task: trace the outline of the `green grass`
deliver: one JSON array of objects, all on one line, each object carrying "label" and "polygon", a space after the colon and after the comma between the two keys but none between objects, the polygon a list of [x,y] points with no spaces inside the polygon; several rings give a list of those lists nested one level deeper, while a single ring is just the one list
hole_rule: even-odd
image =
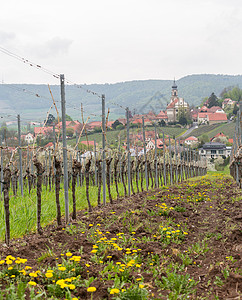
[{"label": "green grass", "polygon": [[[10,226],[11,238],[15,238],[20,237],[28,233],[36,230],[37,210],[36,190],[32,190],[30,195],[25,187],[24,192],[24,196],[22,197],[19,189],[16,197],[13,196],[12,191],[10,193]],[[50,193],[43,185],[42,192],[42,200],[41,223],[42,226],[49,224],[56,219],[56,211],[55,192],[53,189]],[[88,207],[86,196],[86,187],[85,183],[81,186],[76,187],[76,202],[77,210],[87,209]],[[4,203],[2,200],[0,203],[0,240],[4,240],[5,234],[5,224]],[[91,204],[93,207],[97,206],[98,190],[97,186],[89,185],[89,196]],[[64,215],[65,211],[64,189],[62,183],[60,193],[61,214]],[[73,210],[72,194],[69,188],[69,208],[71,214]],[[111,187],[111,194],[113,199],[117,198],[115,183]],[[120,197],[124,197],[124,189],[123,184],[118,183]],[[109,202],[108,191],[106,187],[107,202]],[[143,188],[146,189],[146,183],[144,178],[143,184]],[[135,181],[134,182],[134,191],[137,192]],[[101,202],[102,200],[102,191],[101,189]],[[140,188],[140,181],[139,183],[139,190]]]}]

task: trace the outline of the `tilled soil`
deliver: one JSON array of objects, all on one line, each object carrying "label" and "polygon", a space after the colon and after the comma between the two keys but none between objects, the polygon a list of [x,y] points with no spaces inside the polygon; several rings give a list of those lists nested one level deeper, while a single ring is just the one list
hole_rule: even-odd
[{"label": "tilled soil", "polygon": [[[182,260],[180,254],[188,254],[192,261],[179,273],[184,275],[188,274],[197,282],[194,294],[188,295],[190,299],[240,299],[242,294],[242,194],[231,177],[215,177],[212,181],[208,179],[197,181],[186,182],[166,188],[157,189],[147,192],[142,192],[129,198],[116,200],[113,205],[109,204],[102,208],[95,207],[91,213],[84,211],[79,212],[76,220],[72,220],[68,226],[59,228],[52,224],[44,228],[42,236],[36,233],[11,241],[10,248],[3,244],[0,247],[1,258],[11,255],[29,259],[27,264],[35,269],[48,265],[56,266],[56,257],[60,257],[63,252],[70,251],[75,255],[82,247],[82,262],[84,271],[80,274],[83,279],[93,276],[96,280],[91,284],[97,288],[94,299],[112,299],[113,296],[108,293],[108,288],[113,287],[113,280],[102,281],[100,273],[104,266],[90,263],[91,261],[93,242],[90,241],[88,233],[91,224],[94,226],[99,225],[98,230],[108,233],[108,239],[115,238],[120,231],[127,236],[131,235],[129,223],[124,223],[124,217],[130,211],[129,220],[136,229],[134,235],[136,247],[141,249],[140,254],[145,261],[151,252],[159,257],[161,262],[166,258],[166,262],[161,263],[160,271],[156,278],[145,268],[141,268],[141,274],[144,280],[144,284],[149,291],[149,299],[166,299],[171,291],[167,289],[163,289],[157,285],[157,281],[167,276],[166,267],[168,263],[182,265]],[[171,242],[168,246],[161,242],[158,232],[159,225],[168,219],[182,226],[187,233],[181,243]],[[84,286],[75,290],[75,296],[79,299],[91,299]],[[124,252],[113,250],[110,254],[114,263],[122,260]],[[167,210],[167,214],[158,214],[159,206],[162,202],[168,206],[176,209]],[[50,249],[55,253],[54,257],[49,256],[38,263],[38,258]],[[188,250],[199,242],[202,249]],[[133,272],[133,277],[140,275]],[[104,263],[109,260],[105,256]],[[87,271],[86,263],[90,264]],[[173,299],[188,299],[184,298],[169,298]]]}]

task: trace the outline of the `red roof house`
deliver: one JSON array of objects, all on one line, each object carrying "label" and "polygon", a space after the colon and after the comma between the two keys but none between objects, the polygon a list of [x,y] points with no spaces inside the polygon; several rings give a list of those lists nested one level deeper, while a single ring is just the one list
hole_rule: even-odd
[{"label": "red roof house", "polygon": [[191,136],[187,138],[187,140],[186,138],[184,142],[189,145],[193,145],[197,143],[198,143],[198,138],[194,136]]},{"label": "red roof house", "polygon": [[156,118],[156,119],[161,120],[163,119],[165,121],[169,120],[168,119],[167,113],[162,111],[160,111]]},{"label": "red roof house", "polygon": [[207,114],[208,116],[208,121],[211,126],[211,124],[220,123],[227,122],[227,115],[224,113],[209,113]]},{"label": "red roof house", "polygon": [[35,136],[40,134],[43,135],[47,135],[49,133],[53,132],[53,127],[34,127],[34,134]]}]

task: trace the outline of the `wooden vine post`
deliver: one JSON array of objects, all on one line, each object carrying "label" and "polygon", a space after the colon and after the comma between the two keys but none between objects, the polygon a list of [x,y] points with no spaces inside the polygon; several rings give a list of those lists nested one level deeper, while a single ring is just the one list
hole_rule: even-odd
[{"label": "wooden vine post", "polygon": [[125,157],[122,162],[121,169],[121,176],[124,189],[124,196],[127,197],[127,192],[125,178],[124,179],[125,171],[126,161],[126,157]]},{"label": "wooden vine post", "polygon": [[113,201],[111,193],[110,182],[110,168],[112,160],[112,157],[108,157],[107,159],[106,157],[106,171],[107,183],[109,198],[111,204],[113,204]]},{"label": "wooden vine post", "polygon": [[55,188],[56,200],[57,218],[57,225],[60,226],[62,225],[61,220],[61,212],[59,196],[60,190],[60,181],[62,173],[61,167],[61,163],[54,155],[54,164],[56,172],[55,173]]},{"label": "wooden vine post", "polygon": [[97,172],[98,176],[98,197],[97,201],[98,203],[98,207],[101,207],[101,193],[102,177],[102,160],[99,158],[97,158],[95,163],[96,163]]},{"label": "wooden vine post", "polygon": [[9,192],[11,176],[11,171],[8,165],[3,171],[3,185],[4,201],[5,219],[5,230],[6,228],[5,237],[5,241],[7,245],[8,246],[9,246],[10,238],[10,220],[9,201]]},{"label": "wooden vine post", "polygon": [[72,218],[73,220],[76,219],[76,199],[75,192],[76,186],[77,176],[81,169],[81,163],[75,159],[73,160],[72,169],[72,189],[73,205],[73,211]]},{"label": "wooden vine post", "polygon": [[42,183],[42,178],[44,170],[42,165],[38,160],[36,156],[36,154],[33,158],[33,162],[35,167],[36,167],[37,171],[37,232],[40,234],[44,233],[41,227],[41,201]]},{"label": "wooden vine post", "polygon": [[133,180],[134,166],[135,161],[133,160],[131,161],[130,176],[130,181],[132,194],[134,195],[135,193],[133,185]]},{"label": "wooden vine post", "polygon": [[87,161],[85,165],[85,171],[86,187],[86,194],[89,210],[90,213],[92,210],[92,208],[89,197],[89,172],[91,165],[91,156],[88,160],[87,158]]},{"label": "wooden vine post", "polygon": [[119,156],[117,155],[115,155],[114,164],[114,178],[117,195],[118,200],[120,196],[119,196],[118,181],[118,172]]},{"label": "wooden vine post", "polygon": [[136,183],[137,193],[139,193],[139,172],[141,161],[141,159],[138,155],[136,158],[136,171],[135,169],[136,173]]}]

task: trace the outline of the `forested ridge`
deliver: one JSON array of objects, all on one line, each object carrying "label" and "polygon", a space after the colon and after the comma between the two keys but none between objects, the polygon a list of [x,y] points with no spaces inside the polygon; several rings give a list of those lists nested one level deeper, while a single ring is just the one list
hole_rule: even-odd
[{"label": "forested ridge", "polygon": [[[83,103],[86,116],[94,112],[97,116],[101,114],[101,102],[99,97],[85,91],[85,89],[91,90],[100,94],[105,94],[106,98],[106,106],[111,108],[110,119],[115,119],[116,117],[124,115],[124,111],[118,106],[113,104],[113,102],[125,107],[128,106],[130,110],[140,114],[152,110],[158,113],[161,109],[165,109],[167,104],[170,100],[171,88],[174,80],[139,80],[137,81],[131,81],[112,84],[99,84],[83,85],[84,89],[71,85],[66,85],[66,90],[67,112],[74,118],[80,118],[79,108],[81,103]],[[52,100],[49,92],[48,85],[16,84],[0,84],[0,105],[1,113],[15,114],[17,112],[23,114],[28,117],[33,117],[43,119],[43,111],[47,111],[51,104]],[[225,88],[235,86],[242,88],[242,75],[220,75],[205,74],[201,75],[192,75],[186,76],[176,81],[178,88],[178,95],[183,98],[191,105],[199,105],[204,97],[208,97],[213,91],[218,97]],[[60,88],[57,81],[57,84],[50,87],[57,103],[59,106],[60,92]],[[92,121],[96,118],[92,116]]]}]

